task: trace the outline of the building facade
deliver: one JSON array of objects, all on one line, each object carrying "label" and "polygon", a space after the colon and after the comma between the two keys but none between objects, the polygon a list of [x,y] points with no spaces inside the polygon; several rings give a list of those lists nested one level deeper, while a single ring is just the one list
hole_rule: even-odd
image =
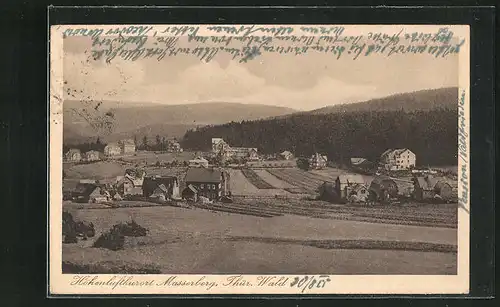
[{"label": "building facade", "polygon": [[190,160],[189,161],[189,167],[201,167],[208,168],[209,164],[208,160],[205,159],[201,157],[197,157],[197,158]]},{"label": "building facade", "polygon": [[280,157],[284,160],[289,160],[293,159],[294,155],[289,151],[282,151],[284,152],[280,153]]},{"label": "building facade", "polygon": [[156,189],[156,193],[161,192],[158,190],[159,186],[161,190],[167,190],[166,197],[173,199],[178,199],[180,195],[178,178],[174,176],[163,176],[157,175],[155,176],[146,176],[144,179],[142,188],[144,197],[149,197],[154,194]]},{"label": "building facade", "polygon": [[337,194],[340,198],[341,199],[346,200],[351,194],[357,186],[361,185],[365,185],[365,182],[362,176],[360,175],[343,174],[338,176],[335,183],[336,183]]},{"label": "building facade", "polygon": [[326,155],[322,155],[318,153],[314,153],[309,160],[309,167],[312,169],[322,169],[326,167],[327,165],[328,159]]},{"label": "building facade", "polygon": [[90,150],[90,151],[84,153],[84,160],[88,162],[95,161],[101,160],[100,159],[100,152],[94,150]]},{"label": "building facade", "polygon": [[134,140],[130,139],[124,139],[126,140],[122,140],[119,142],[121,153],[122,154],[127,154],[134,153],[136,150],[136,146]]},{"label": "building facade", "polygon": [[110,143],[105,146],[104,151],[105,156],[113,156],[120,155],[121,153],[121,148],[119,144],[117,143]]},{"label": "building facade", "polygon": [[[197,197],[202,196],[207,198],[211,200],[216,200],[225,195],[227,191],[227,182],[225,173],[223,171],[215,169],[197,168],[190,168],[187,173],[185,179],[186,189],[195,190],[197,191]],[[185,190],[187,191],[183,191],[183,195],[189,191]]]},{"label": "building facade", "polygon": [[416,163],[416,156],[411,150],[404,148],[406,149],[388,149],[382,154],[380,158],[380,162],[384,169],[390,171],[405,170],[409,170],[415,167]]},{"label": "building facade", "polygon": [[417,177],[413,178],[414,187],[413,194],[414,198],[419,201],[423,201],[438,198],[444,200],[450,200],[453,195],[453,187],[449,184],[445,178],[435,177],[431,175],[428,175],[424,177]]},{"label": "building facade", "polygon": [[65,160],[69,162],[79,162],[82,160],[82,156],[80,150],[78,149],[70,149],[65,155]]}]

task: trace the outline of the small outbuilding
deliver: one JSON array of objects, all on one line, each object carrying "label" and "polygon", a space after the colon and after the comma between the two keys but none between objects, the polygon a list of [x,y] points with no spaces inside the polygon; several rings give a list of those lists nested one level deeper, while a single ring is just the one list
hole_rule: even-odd
[{"label": "small outbuilding", "polygon": [[368,189],[365,184],[357,184],[352,187],[348,197],[348,201],[352,203],[363,203],[368,201],[369,197],[369,193]]},{"label": "small outbuilding", "polygon": [[352,194],[351,193],[354,187],[361,184],[361,185],[365,185],[365,182],[363,176],[358,174],[343,174],[338,176],[335,183],[336,183],[336,188],[338,196],[339,194],[340,199],[347,199],[347,197]]},{"label": "small outbuilding", "polygon": [[424,177],[415,177],[413,180],[414,186],[414,190],[413,194],[415,199],[421,201],[429,200],[438,198],[445,201],[450,200],[453,196],[453,189],[450,183],[447,182],[446,178],[436,177],[431,176],[433,175],[429,175]]},{"label": "small outbuilding", "polygon": [[198,191],[194,186],[190,184],[182,191],[182,198],[189,201],[194,201],[195,203],[198,199]]},{"label": "small outbuilding", "polygon": [[325,181],[327,182],[325,182],[319,186],[318,190],[319,194],[319,198],[322,200],[334,203],[335,202],[339,201],[339,196],[337,192],[335,183]]},{"label": "small outbuilding", "polygon": [[396,198],[398,195],[398,186],[394,180],[389,177],[385,176],[376,176],[372,181],[369,187],[369,190],[372,200],[381,201],[386,201],[392,198]]}]

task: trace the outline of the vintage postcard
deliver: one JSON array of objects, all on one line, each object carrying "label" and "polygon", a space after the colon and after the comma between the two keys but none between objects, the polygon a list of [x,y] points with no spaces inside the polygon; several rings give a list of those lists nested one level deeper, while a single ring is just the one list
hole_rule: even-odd
[{"label": "vintage postcard", "polygon": [[50,115],[49,294],[99,295],[116,294],[208,295],[237,294],[464,294],[469,292],[469,26],[453,25],[164,25],[55,25],[50,28]]}]

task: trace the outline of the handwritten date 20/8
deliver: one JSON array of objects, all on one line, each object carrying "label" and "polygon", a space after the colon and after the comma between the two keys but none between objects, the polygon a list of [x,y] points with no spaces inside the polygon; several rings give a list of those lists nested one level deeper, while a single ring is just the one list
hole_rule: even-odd
[{"label": "handwritten date 20/8", "polygon": [[300,289],[303,294],[307,289],[319,288],[323,288],[325,287],[327,283],[331,281],[330,277],[327,275],[321,275],[317,276],[309,276],[295,277],[292,282],[291,281],[290,287],[296,287]]}]

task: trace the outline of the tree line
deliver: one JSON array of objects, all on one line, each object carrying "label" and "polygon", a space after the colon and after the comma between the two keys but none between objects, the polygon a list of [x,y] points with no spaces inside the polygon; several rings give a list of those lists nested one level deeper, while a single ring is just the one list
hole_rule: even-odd
[{"label": "tree line", "polygon": [[170,138],[166,136],[162,136],[158,135],[155,136],[154,140],[150,140],[149,141],[148,136],[144,135],[140,141],[137,138],[137,136],[134,136],[134,141],[137,150],[152,151],[166,151],[168,150],[170,141],[177,141],[177,139],[175,138]]},{"label": "tree line", "polygon": [[372,161],[377,161],[382,153],[389,148],[407,148],[413,151],[417,157],[417,165],[453,165],[457,164],[458,122],[458,115],[456,110],[441,108],[432,110],[406,112],[402,110],[394,111],[368,111],[322,114],[299,114],[280,118],[252,121],[232,122],[221,125],[213,125],[187,131],[181,142],[183,148],[194,150],[210,150],[212,137],[221,137],[233,147],[257,147],[260,153],[267,154],[277,153],[286,150],[292,151],[298,156],[309,156],[316,152],[326,154],[329,160],[337,163],[348,164],[351,157],[362,157]]},{"label": "tree line", "polygon": [[67,152],[71,149],[78,149],[83,153],[92,150],[103,152],[106,145],[106,143],[102,142],[98,136],[95,141],[86,142],[82,143],[74,144],[63,144],[63,154]]}]

